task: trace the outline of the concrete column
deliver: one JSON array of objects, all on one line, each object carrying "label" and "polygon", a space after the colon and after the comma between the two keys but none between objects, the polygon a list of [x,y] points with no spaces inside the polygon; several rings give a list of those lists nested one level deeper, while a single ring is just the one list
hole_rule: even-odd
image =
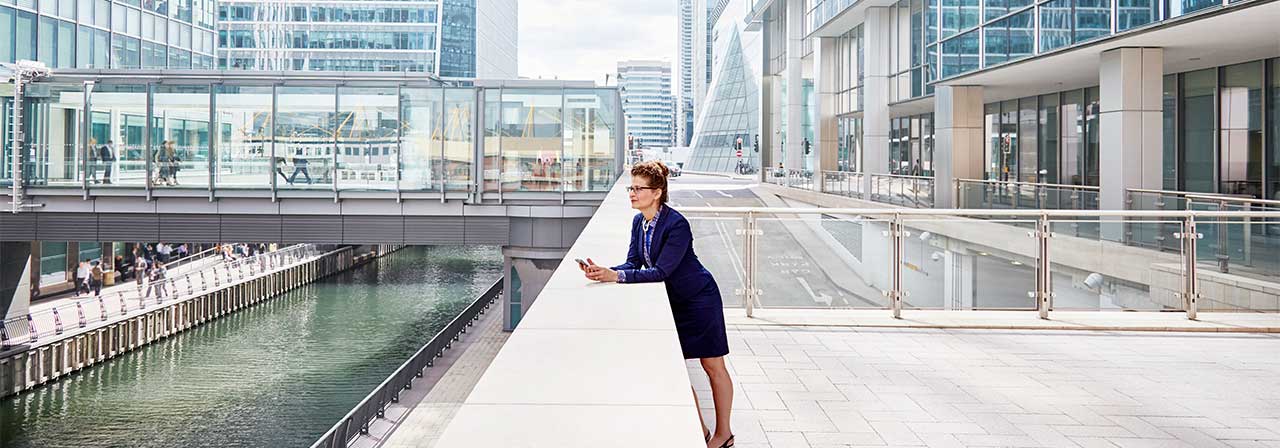
[{"label": "concrete column", "polygon": [[529,248],[519,247],[503,247],[505,281],[503,287],[503,298],[502,302],[504,330],[512,332],[520,320],[528,311],[564,257],[566,249]]},{"label": "concrete column", "polygon": [[801,53],[804,36],[804,0],[787,0],[786,29],[787,36],[786,45],[786,67],[784,75],[786,86],[786,96],[784,103],[787,124],[784,137],[785,169],[801,169],[803,165],[803,90],[804,84]]},{"label": "concrete column", "polygon": [[977,271],[977,257],[970,251],[962,247],[952,247],[944,252],[944,309],[951,310],[966,310],[971,309],[974,303],[976,277]]},{"label": "concrete column", "polygon": [[937,86],[935,93],[935,141],[934,154],[935,176],[935,208],[957,208],[955,179],[981,179],[983,175],[984,150],[983,109],[983,90],[981,86]]},{"label": "concrete column", "polygon": [[[1126,208],[1126,188],[1160,189],[1162,185],[1162,110],[1163,48],[1129,48],[1110,49],[1101,54],[1099,79],[1100,83],[1100,208],[1106,210],[1122,210]],[[1104,237],[1122,237],[1122,226],[1104,226]],[[1106,235],[1108,229],[1119,234]]]},{"label": "concrete column", "polygon": [[815,141],[814,186],[817,191],[823,191],[822,171],[835,171],[837,167],[838,150],[837,119],[837,97],[839,73],[837,47],[837,39],[832,37],[819,37],[815,42],[816,47],[814,64],[816,69],[815,86],[817,97],[818,119],[816,124]]},{"label": "concrete column", "polygon": [[884,174],[888,172],[889,134],[890,115],[888,107],[889,91],[889,65],[891,52],[890,43],[890,23],[893,18],[894,9],[890,7],[872,7],[867,9],[864,25],[864,76],[863,139],[862,170],[865,175],[862,180],[862,191],[869,195],[872,181],[871,174]]},{"label": "concrete column", "polygon": [[32,285],[33,271],[38,273],[38,267],[32,261],[32,253],[33,242],[2,242],[0,246],[0,317],[7,319],[27,314],[31,298]]}]

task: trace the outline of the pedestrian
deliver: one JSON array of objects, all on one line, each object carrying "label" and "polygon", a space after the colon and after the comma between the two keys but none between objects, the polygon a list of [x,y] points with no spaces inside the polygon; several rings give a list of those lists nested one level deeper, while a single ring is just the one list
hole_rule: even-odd
[{"label": "pedestrian", "polygon": [[112,270],[117,275],[122,277],[116,280],[122,280],[123,278],[122,274],[126,269],[125,261],[122,255],[117,255],[114,259]]},{"label": "pedestrian", "polygon": [[157,244],[157,251],[159,252],[160,256],[159,260],[164,263],[168,263],[170,261],[170,257],[173,251],[173,249],[171,245],[162,242]]},{"label": "pedestrian", "polygon": [[88,152],[88,165],[87,178],[90,183],[97,183],[97,170],[99,161],[98,158],[98,152],[96,148],[96,139],[90,138],[89,143],[90,150]]},{"label": "pedestrian", "polygon": [[144,256],[149,260],[155,260],[156,255],[157,255],[155,247],[151,244],[146,244],[144,250]]},{"label": "pedestrian", "polygon": [[83,291],[84,295],[88,293],[90,289],[89,285],[90,267],[90,260],[86,258],[83,262],[79,263],[75,272],[75,296],[79,297]]},{"label": "pedestrian", "polygon": [[288,181],[289,185],[294,183],[298,174],[302,174],[306,179],[308,185],[312,184],[312,179],[308,171],[308,160],[303,155],[302,150],[300,147],[296,152],[296,154],[293,158],[294,171],[289,177]]},{"label": "pedestrian", "polygon": [[135,258],[134,271],[134,275],[137,285],[141,287],[144,281],[148,263],[145,257],[140,256]]},{"label": "pedestrian", "polygon": [[176,250],[179,258],[184,258],[189,255],[189,251],[187,243],[183,243],[178,246]]},{"label": "pedestrian", "polygon": [[167,270],[163,262],[158,262],[152,270],[151,279],[152,288],[150,288],[146,297],[150,297],[150,290],[154,289],[157,299],[164,299],[168,294],[166,287],[167,284],[166,279]]},{"label": "pedestrian", "polygon": [[94,293],[95,297],[100,297],[104,274],[102,263],[94,263],[90,273],[90,286]]},{"label": "pedestrian", "polygon": [[113,143],[110,139],[106,144],[98,147],[98,160],[105,166],[103,173],[101,183],[108,185],[112,183],[111,180],[113,168],[113,164],[116,159],[114,154]]},{"label": "pedestrian", "polygon": [[169,174],[170,185],[175,186],[179,185],[178,177],[178,173],[181,169],[181,165],[182,159],[176,145],[176,141],[170,140],[166,150],[170,169]]}]

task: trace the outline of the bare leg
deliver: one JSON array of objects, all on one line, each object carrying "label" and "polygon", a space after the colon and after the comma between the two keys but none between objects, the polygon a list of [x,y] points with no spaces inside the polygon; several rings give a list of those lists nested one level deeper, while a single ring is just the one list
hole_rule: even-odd
[{"label": "bare leg", "polygon": [[714,433],[707,447],[717,448],[728,441],[732,434],[730,426],[730,419],[733,397],[733,387],[731,378],[724,363],[723,356],[714,358],[704,358],[700,360],[704,370],[708,375],[712,389],[716,424]]},{"label": "bare leg", "polygon": [[700,406],[698,404],[696,392],[691,385],[691,391],[693,394],[695,406],[697,410],[700,424],[701,424],[703,433],[704,435],[704,439],[707,439],[710,434],[710,430],[705,423],[705,421],[703,418]]}]

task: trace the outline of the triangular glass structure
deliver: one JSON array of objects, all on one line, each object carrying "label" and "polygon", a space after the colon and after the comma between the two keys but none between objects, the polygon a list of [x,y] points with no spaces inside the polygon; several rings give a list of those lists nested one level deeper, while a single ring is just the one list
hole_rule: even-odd
[{"label": "triangular glass structure", "polygon": [[[752,150],[753,140],[758,133],[758,86],[749,73],[750,68],[746,62],[738,29],[734,27],[725,55],[709,89],[709,93],[696,125],[690,153],[685,169],[694,171],[730,173],[738,171],[740,165],[749,166],[759,169],[759,154]],[[742,158],[737,157],[734,144],[738,138],[742,138]]]}]

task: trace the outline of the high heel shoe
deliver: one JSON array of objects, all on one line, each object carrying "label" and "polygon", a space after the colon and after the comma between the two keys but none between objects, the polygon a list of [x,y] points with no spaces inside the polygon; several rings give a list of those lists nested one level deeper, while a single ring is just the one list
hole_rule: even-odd
[{"label": "high heel shoe", "polygon": [[732,448],[734,445],[734,435],[730,434],[732,435],[719,447],[722,448]]}]

